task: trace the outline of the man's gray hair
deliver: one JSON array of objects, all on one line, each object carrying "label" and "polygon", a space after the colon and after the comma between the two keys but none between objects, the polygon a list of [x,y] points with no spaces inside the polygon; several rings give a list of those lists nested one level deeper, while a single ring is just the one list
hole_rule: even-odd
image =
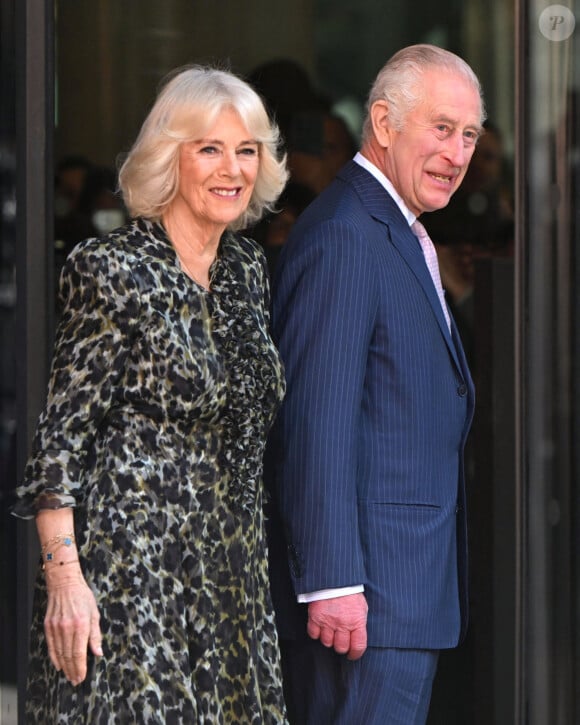
[{"label": "man's gray hair", "polygon": [[402,130],[407,115],[422,101],[422,90],[421,82],[423,74],[430,69],[440,69],[461,76],[474,87],[481,100],[481,124],[485,119],[485,113],[483,95],[481,85],[475,73],[463,59],[447,50],[429,44],[419,44],[404,48],[393,55],[379,72],[373,84],[368,98],[362,136],[363,144],[372,136],[371,108],[376,101],[383,100],[388,102],[390,125],[397,130]]}]

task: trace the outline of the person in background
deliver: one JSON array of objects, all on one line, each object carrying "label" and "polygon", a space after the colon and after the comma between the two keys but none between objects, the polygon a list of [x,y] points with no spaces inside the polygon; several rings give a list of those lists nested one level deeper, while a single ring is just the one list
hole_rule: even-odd
[{"label": "person in background", "polygon": [[[59,167],[55,215],[55,264],[56,308],[59,315],[61,311],[58,296],[58,282],[61,270],[67,257],[78,242],[86,238],[105,234],[122,225],[127,221],[127,213],[117,192],[117,174],[115,170],[106,166],[88,165],[80,176],[81,167],[70,167],[77,157],[63,161],[65,172]],[[68,188],[69,203],[62,204],[61,194]],[[79,188],[74,187],[73,181],[80,183]],[[74,197],[71,195],[74,188]]]},{"label": "person in background", "polygon": [[57,166],[55,177],[54,202],[54,247],[56,267],[55,272],[57,277],[67,255],[79,241],[93,235],[96,231],[89,215],[85,214],[79,207],[79,201],[87,178],[94,168],[93,162],[81,155],[67,155],[60,160]]},{"label": "person in background", "polygon": [[284,391],[282,364],[269,336],[269,296],[266,263],[260,246],[237,233],[273,207],[287,179],[285,160],[279,149],[279,135],[256,92],[232,73],[196,66],[176,72],[163,87],[121,169],[120,185],[132,222],[106,236],[84,240],[70,253],[61,275],[62,316],[58,330],[47,400],[13,513],[36,520],[42,557],[36,584],[26,713],[29,722],[185,723],[212,722],[285,723],[285,716],[276,631],[268,581],[263,514],[262,456],[267,433]]},{"label": "person in background", "polygon": [[311,201],[315,198],[315,194],[306,186],[289,181],[278,200],[275,211],[265,216],[252,231],[254,238],[262,244],[267,259],[270,278],[273,280],[278,257],[294,223]]},{"label": "person in background", "polygon": [[85,217],[89,218],[98,235],[105,234],[124,224],[127,220],[126,211],[122,201],[117,191],[118,187],[118,180],[116,171],[106,166],[96,166],[88,172],[78,201],[78,209]]},{"label": "person in background", "polygon": [[250,72],[248,79],[253,88],[258,92],[263,99],[272,118],[275,118],[286,146],[293,131],[292,129],[297,114],[319,112],[323,114],[329,111],[331,106],[331,99],[316,88],[310,78],[308,71],[296,60],[288,58],[275,58],[259,65]]},{"label": "person in background", "polygon": [[357,149],[354,139],[344,119],[330,112],[310,111],[297,113],[293,116],[288,139],[288,165],[292,181],[307,187],[316,195],[329,185],[343,165],[352,159]]},{"label": "person in background", "polygon": [[474,301],[475,271],[477,260],[488,257],[511,257],[513,252],[514,220],[512,199],[505,182],[504,152],[502,136],[498,127],[486,120],[483,133],[479,141],[462,185],[446,207],[425,215],[423,222],[437,249],[442,282],[465,348],[472,373],[475,369],[474,342]]},{"label": "person in background", "polygon": [[81,155],[67,155],[60,160],[57,166],[55,178],[55,205],[58,216],[77,209],[80,196],[88,173],[92,170],[93,166],[92,161]]},{"label": "person in background", "polygon": [[315,88],[306,70],[293,59],[276,59],[263,64],[254,69],[250,75],[251,83],[262,96],[271,115],[279,123],[288,153],[288,164],[292,182],[308,187],[315,195],[319,194],[333,179],[340,168],[351,159],[356,151],[356,141],[346,121],[334,111],[332,99]]},{"label": "person in background", "polygon": [[472,69],[455,54],[427,44],[399,50],[380,71],[370,92],[361,150],[297,220],[279,257],[273,296],[273,333],[286,368],[287,394],[275,424],[267,454],[268,476],[282,524],[271,523],[271,576],[280,633],[290,721],[299,725],[417,725],[426,721],[439,650],[457,646],[467,627],[467,563],[464,448],[474,409],[474,389],[457,328],[443,297],[435,250],[417,220],[422,213],[444,207],[462,182],[483,127],[484,113],[480,84]]}]

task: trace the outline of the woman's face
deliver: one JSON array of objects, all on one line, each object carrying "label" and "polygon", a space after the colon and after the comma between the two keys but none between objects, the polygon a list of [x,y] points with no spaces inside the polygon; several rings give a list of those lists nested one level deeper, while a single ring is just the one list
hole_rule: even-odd
[{"label": "woman's face", "polygon": [[191,215],[193,223],[206,227],[217,227],[224,229],[243,214],[250,202],[259,168],[259,143],[251,136],[235,109],[225,109],[218,116],[215,123],[202,138],[183,144],[180,149],[179,164],[180,177],[177,195],[172,204],[172,214]]}]

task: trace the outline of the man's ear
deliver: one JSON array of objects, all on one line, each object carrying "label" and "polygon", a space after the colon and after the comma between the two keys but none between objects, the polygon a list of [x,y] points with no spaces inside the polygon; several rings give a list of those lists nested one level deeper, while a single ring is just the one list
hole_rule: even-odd
[{"label": "man's ear", "polygon": [[376,139],[382,148],[386,148],[390,147],[392,130],[390,126],[389,111],[389,107],[387,101],[383,100],[378,100],[373,103],[370,111],[373,129]]}]

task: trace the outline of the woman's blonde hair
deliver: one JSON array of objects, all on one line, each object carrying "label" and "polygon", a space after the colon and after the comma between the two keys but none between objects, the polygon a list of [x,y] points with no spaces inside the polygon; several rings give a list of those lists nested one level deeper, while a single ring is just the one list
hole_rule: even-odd
[{"label": "woman's blonde hair", "polygon": [[179,183],[179,152],[181,144],[201,138],[212,127],[221,111],[230,108],[236,111],[251,135],[259,144],[260,163],[255,186],[247,210],[229,227],[242,230],[255,222],[267,211],[272,209],[288,178],[285,155],[280,153],[281,139],[277,126],[271,121],[259,96],[246,82],[230,72],[202,66],[190,66],[174,72],[165,82],[133,145],[119,170],[119,185],[127,208],[131,216],[139,216],[158,221],[176,196]]}]

